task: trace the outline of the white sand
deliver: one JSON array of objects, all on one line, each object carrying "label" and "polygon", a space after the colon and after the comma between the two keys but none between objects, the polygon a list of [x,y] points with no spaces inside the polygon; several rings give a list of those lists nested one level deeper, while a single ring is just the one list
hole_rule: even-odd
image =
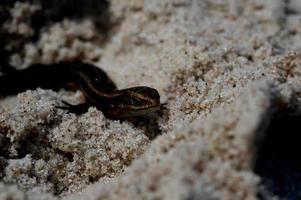
[{"label": "white sand", "polygon": [[[100,111],[91,107],[86,114],[79,116],[65,113],[55,107],[62,99],[75,103],[82,101],[83,97],[81,93],[54,92],[43,90],[28,91],[17,96],[2,100],[3,107],[0,114],[0,147],[7,157],[0,158],[1,163],[6,163],[2,172],[2,182],[0,186],[0,198],[28,199],[76,199],[230,199],[256,199],[260,178],[252,172],[257,151],[254,140],[263,137],[265,129],[274,115],[281,115],[283,108],[290,107],[292,113],[301,114],[301,11],[298,1],[291,1],[288,6],[280,0],[224,0],[135,0],[125,1],[111,0],[111,8],[113,25],[108,40],[97,43],[104,36],[98,32],[91,21],[76,22],[68,20],[46,27],[37,44],[28,44],[22,54],[18,51],[12,58],[12,62],[24,66],[37,62],[49,63],[67,59],[79,58],[94,62],[108,73],[120,88],[141,85],[146,85],[158,89],[163,103],[167,103],[167,109],[162,116],[154,116],[158,123],[156,128],[153,124],[136,127],[130,122],[113,121],[105,118]],[[159,127],[161,134],[151,141],[147,136]],[[285,12],[286,7],[294,7],[296,14],[292,15]]]}]

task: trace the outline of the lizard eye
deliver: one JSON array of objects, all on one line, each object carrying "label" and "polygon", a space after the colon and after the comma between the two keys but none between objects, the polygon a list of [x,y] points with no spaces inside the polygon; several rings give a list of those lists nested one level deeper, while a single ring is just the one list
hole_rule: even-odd
[{"label": "lizard eye", "polygon": [[93,77],[95,78],[91,79],[91,83],[95,86],[99,86],[102,85],[101,79],[97,77]]}]

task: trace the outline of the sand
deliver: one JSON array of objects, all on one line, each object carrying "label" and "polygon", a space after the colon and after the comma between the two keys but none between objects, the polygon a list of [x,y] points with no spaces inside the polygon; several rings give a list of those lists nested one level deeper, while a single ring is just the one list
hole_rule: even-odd
[{"label": "sand", "polygon": [[[24,48],[10,56],[11,63],[20,69],[35,63],[51,63],[63,60],[81,59],[93,63],[106,71],[119,88],[144,85],[156,88],[167,108],[161,115],[154,114],[137,125],[131,121],[106,119],[101,112],[92,107],[83,115],[70,114],[56,107],[63,100],[73,103],[83,102],[85,96],[80,92],[55,91],[39,89],[1,99],[0,122],[0,199],[202,199],[247,200],[258,199],[258,192],[262,190],[261,179],[254,171],[255,162],[258,156],[260,142],[264,139],[266,130],[273,118],[290,115],[301,115],[301,3],[297,0],[285,1],[277,0],[201,0],[132,0],[126,1],[110,0],[110,27],[106,32],[98,30],[92,19],[69,19],[49,24],[43,28],[36,42],[26,42]],[[10,32],[26,36],[33,33],[27,18],[40,7],[24,3],[16,3],[11,12],[15,13],[5,25]],[[268,192],[267,197],[273,198]]]}]

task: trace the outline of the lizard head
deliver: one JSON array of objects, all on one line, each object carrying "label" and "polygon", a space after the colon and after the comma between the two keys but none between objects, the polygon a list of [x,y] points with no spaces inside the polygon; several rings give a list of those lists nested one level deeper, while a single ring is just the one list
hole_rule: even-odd
[{"label": "lizard head", "polygon": [[118,91],[118,95],[114,96],[107,104],[109,105],[106,110],[107,116],[111,118],[117,118],[134,117],[144,115],[156,111],[160,109],[160,96],[157,90],[153,88],[142,86],[144,87],[134,87]]}]

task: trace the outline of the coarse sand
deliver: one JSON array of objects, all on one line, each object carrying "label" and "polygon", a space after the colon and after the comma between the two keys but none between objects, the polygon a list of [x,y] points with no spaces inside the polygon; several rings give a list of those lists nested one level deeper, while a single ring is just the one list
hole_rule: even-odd
[{"label": "coarse sand", "polygon": [[[93,106],[83,115],[70,114],[56,107],[64,100],[74,104],[84,101],[82,92],[56,91],[39,89],[26,91],[15,96],[2,98],[0,110],[0,199],[126,199],[158,199],[247,200],[259,199],[258,193],[262,190],[261,178],[254,171],[260,144],[265,137],[265,131],[274,118],[301,114],[301,4],[299,0],[284,1],[280,0],[133,0],[124,1],[110,0],[110,27],[106,33],[99,30],[91,19],[69,19],[45,25],[36,42],[26,42],[23,49],[11,55],[10,62],[20,70],[34,63],[52,63],[64,60],[80,59],[93,63],[106,71],[119,88],[143,85],[156,88],[161,96],[161,102],[166,104],[166,109],[137,123],[107,119]],[[11,33],[30,35],[34,30],[26,20],[40,6],[17,2],[11,9],[11,18],[2,26]],[[268,197],[278,199],[267,192],[261,192]]]}]

